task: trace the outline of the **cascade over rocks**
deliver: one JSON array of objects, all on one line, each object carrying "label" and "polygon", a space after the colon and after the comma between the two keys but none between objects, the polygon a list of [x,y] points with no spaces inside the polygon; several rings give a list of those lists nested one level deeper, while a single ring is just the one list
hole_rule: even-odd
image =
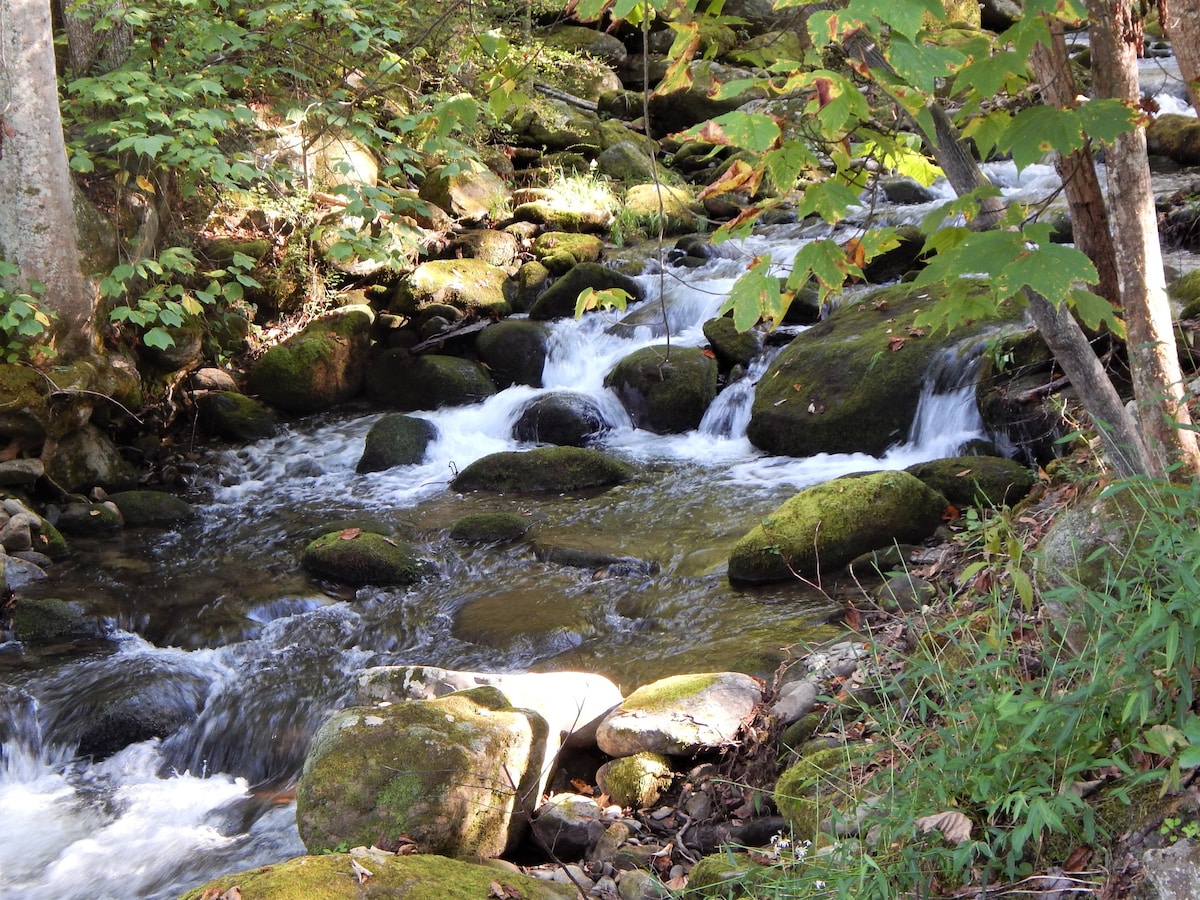
[{"label": "cascade over rocks", "polygon": [[660,345],[643,348],[622,359],[605,380],[605,386],[613,388],[636,426],[659,434],[680,433],[696,428],[716,395],[718,370],[717,362],[698,348]]},{"label": "cascade over rocks", "polygon": [[947,500],[908,472],[885,472],[846,476],[800,491],[736,543],[729,560],[728,577],[733,583],[756,584],[816,577],[822,572],[835,571],[864,553],[898,542],[903,543],[924,540],[939,526]]},{"label": "cascade over rocks", "polygon": [[298,334],[267,350],[249,375],[248,390],[264,401],[289,413],[304,414],[325,410],[355,397],[362,388],[370,332],[375,313],[367,306],[349,306],[334,310],[312,321]]},{"label": "cascade over rocks", "polygon": [[612,486],[629,480],[635,472],[631,466],[597,450],[573,447],[546,447],[523,451],[505,451],[486,456],[465,467],[454,480],[453,485],[459,491],[483,490],[507,492],[514,491],[569,491]]}]

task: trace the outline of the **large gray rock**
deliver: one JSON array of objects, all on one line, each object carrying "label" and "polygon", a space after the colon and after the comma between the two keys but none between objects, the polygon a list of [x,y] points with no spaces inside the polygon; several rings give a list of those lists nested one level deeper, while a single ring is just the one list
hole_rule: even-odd
[{"label": "large gray rock", "polygon": [[430,571],[430,564],[417,555],[415,549],[394,538],[353,528],[332,532],[309,543],[303,551],[302,564],[304,569],[317,577],[353,586],[410,584],[419,580]]},{"label": "large gray rock", "polygon": [[625,757],[646,751],[673,756],[688,756],[702,749],[726,746],[736,740],[740,728],[751,719],[762,700],[762,689],[758,680],[740,673],[723,672],[672,676],[637,689],[602,720],[597,730],[597,743],[604,752],[615,757]]},{"label": "large gray rock", "polygon": [[298,334],[271,348],[260,358],[248,380],[248,391],[270,404],[289,413],[304,414],[325,410],[356,397],[362,388],[367,349],[374,315],[368,306],[349,306],[334,310],[313,321]]},{"label": "large gray rock", "polygon": [[523,320],[509,319],[492,325],[481,332],[476,339],[476,349],[481,359],[487,366],[495,383],[503,388],[515,384],[542,387],[542,374],[548,350],[548,328],[540,323]]},{"label": "large gray rock", "polygon": [[123,458],[111,440],[99,429],[89,424],[71,432],[60,441],[47,473],[54,482],[68,491],[82,493],[98,486],[110,491],[128,490],[137,487],[137,475],[132,465]]},{"label": "large gray rock", "polygon": [[717,362],[698,348],[661,345],[643,348],[622,359],[605,380],[605,385],[614,389],[636,427],[661,434],[682,433],[698,427],[706,411],[716,395],[718,370]]},{"label": "large gray rock", "polygon": [[117,493],[109,495],[108,500],[116,505],[126,525],[134,526],[145,525],[170,527],[180,525],[195,519],[199,515],[190,504],[180,498],[162,491],[137,490]]},{"label": "large gray rock", "polygon": [[533,711],[510,708],[499,689],[484,687],[433,699],[371,707],[355,707],[337,712],[317,731],[297,788],[297,819],[302,840],[311,852],[394,840],[405,834],[425,852],[452,856],[498,856],[517,844],[536,805],[537,786],[544,763],[546,723]]},{"label": "large gray rock", "polygon": [[438,430],[434,424],[425,419],[399,414],[390,414],[382,417],[371,427],[365,439],[364,451],[356,467],[358,474],[381,471],[397,466],[418,464],[423,461],[429,444],[437,438]]},{"label": "large gray rock", "polygon": [[1142,858],[1144,881],[1138,896],[1142,900],[1194,900],[1197,896],[1197,890],[1200,885],[1200,846],[1190,840],[1181,840],[1167,847],[1145,851]]},{"label": "large gray rock", "polygon": [[230,441],[241,442],[252,442],[270,437],[276,433],[278,425],[274,415],[259,402],[238,392],[221,390],[199,394],[196,399],[200,427],[208,433]]},{"label": "large gray rock", "polygon": [[405,411],[428,410],[479,402],[496,393],[495,385],[484,368],[472,360],[440,354],[413,355],[406,350],[398,348],[386,351],[374,360],[366,375],[366,393],[373,400]]},{"label": "large gray rock", "polygon": [[535,397],[521,412],[513,427],[513,437],[519,441],[581,447],[600,436],[611,427],[603,412],[593,399],[587,395],[564,391],[556,391]]}]

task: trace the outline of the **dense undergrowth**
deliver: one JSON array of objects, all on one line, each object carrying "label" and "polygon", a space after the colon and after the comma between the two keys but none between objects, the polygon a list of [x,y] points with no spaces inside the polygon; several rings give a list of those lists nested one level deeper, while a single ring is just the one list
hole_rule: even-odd
[{"label": "dense undergrowth", "polygon": [[[820,834],[794,835],[801,850],[755,856],[756,864],[716,891],[759,898],[873,898],[962,896],[995,890],[1030,891],[1071,888],[1091,895],[1118,896],[1120,840],[1133,828],[1155,825],[1169,794],[1200,764],[1200,724],[1193,683],[1200,662],[1200,609],[1195,602],[1200,568],[1200,484],[1147,481],[1042,484],[1040,501],[972,516],[958,523],[953,564],[942,561],[910,573],[942,578],[944,593],[936,603],[900,617],[862,612],[861,629],[873,646],[875,664],[867,692],[829,698],[820,734],[836,739],[837,751],[816,751],[817,768],[797,793],[817,800]],[[1048,562],[1036,546],[1074,495],[1118,524],[1108,540],[1066,572],[1035,574]]]}]

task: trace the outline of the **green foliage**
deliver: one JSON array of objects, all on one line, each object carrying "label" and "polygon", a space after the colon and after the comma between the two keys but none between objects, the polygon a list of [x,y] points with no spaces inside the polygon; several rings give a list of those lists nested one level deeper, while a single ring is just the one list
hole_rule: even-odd
[{"label": "green foliage", "polygon": [[[0,286],[0,362],[13,363],[27,360],[34,356],[52,354],[53,350],[46,344],[55,314],[44,307],[45,286],[40,282],[33,282],[27,290],[11,290]],[[19,267],[0,258],[0,284],[19,275]]]}]

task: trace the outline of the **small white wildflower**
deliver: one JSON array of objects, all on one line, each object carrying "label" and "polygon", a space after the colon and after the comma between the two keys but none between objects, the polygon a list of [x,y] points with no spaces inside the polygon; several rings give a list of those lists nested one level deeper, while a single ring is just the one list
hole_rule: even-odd
[{"label": "small white wildflower", "polygon": [[824,889],[826,887],[826,883],[822,880],[815,880],[813,883],[814,888],[818,890]]}]

